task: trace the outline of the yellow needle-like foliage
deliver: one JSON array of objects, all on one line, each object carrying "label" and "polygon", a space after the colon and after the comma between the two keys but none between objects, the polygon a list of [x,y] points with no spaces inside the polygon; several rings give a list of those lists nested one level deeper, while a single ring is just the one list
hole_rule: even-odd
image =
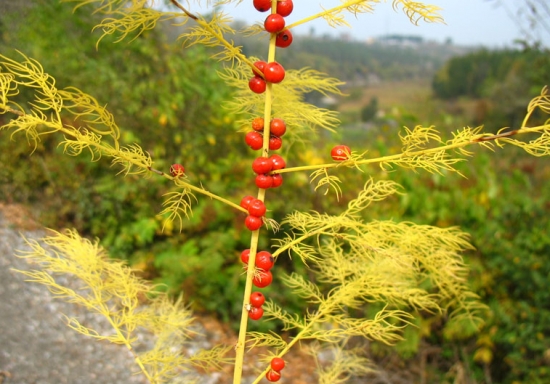
[{"label": "yellow needle-like foliage", "polygon": [[[286,27],[290,29],[309,22],[316,19],[324,19],[330,27],[350,26],[345,17],[348,12],[356,17],[362,13],[372,13],[374,10],[374,6],[382,2],[381,0],[341,0],[342,4],[328,9],[324,9],[320,12],[293,23]],[[395,10],[401,8],[412,23],[417,24],[422,20],[429,23],[434,22],[444,22],[438,12],[442,9],[436,6],[425,4],[422,2],[417,2],[406,0],[392,0],[392,5]],[[257,33],[257,28],[251,28],[251,34]]]},{"label": "yellow needle-like foliage", "polygon": [[409,17],[410,21],[416,25],[418,25],[421,20],[425,22],[443,22],[443,18],[439,14],[440,8],[436,6],[425,4],[422,2],[418,2],[407,0],[393,0],[392,4],[395,10],[401,6],[405,14]]},{"label": "yellow needle-like foliage", "polygon": [[[308,351],[310,355],[314,357],[317,367],[317,372],[319,376],[319,384],[337,384],[346,383],[353,376],[360,376],[368,373],[374,370],[369,360],[361,356],[363,351],[359,348],[348,349],[345,342],[338,345],[332,345],[323,347],[320,345],[312,345]],[[330,360],[328,365],[319,361],[319,356],[323,354],[329,356]]]},{"label": "yellow needle-like foliage", "polygon": [[226,40],[225,36],[235,33],[230,25],[232,18],[222,12],[215,12],[212,16],[210,20],[206,20],[199,16],[197,19],[197,25],[189,29],[178,37],[184,40],[184,46],[188,47],[197,44],[204,45],[210,47],[217,47],[226,48],[218,54],[214,56],[223,61],[230,61],[240,54],[240,47],[234,46],[232,42]]},{"label": "yellow needle-like foliage", "polygon": [[[85,324],[75,317],[66,317],[67,325],[74,330],[84,335],[118,344],[125,345],[132,353],[142,372],[151,383],[161,383],[174,376],[181,370],[189,369],[193,366],[209,367],[213,366],[217,367],[230,360],[224,356],[229,351],[229,347],[219,347],[190,356],[182,355],[182,347],[192,335],[189,330],[193,319],[190,312],[181,300],[173,301],[164,294],[155,291],[149,283],[135,276],[132,270],[123,263],[109,258],[105,250],[95,242],[80,237],[76,230],[63,233],[56,232],[40,241],[26,240],[30,250],[20,252],[20,256],[39,266],[37,270],[18,270],[31,282],[42,284],[48,288],[54,296],[68,302],[84,307],[87,311],[101,315],[110,323],[113,332],[101,333],[94,329],[94,324]],[[154,347],[150,350],[139,354],[135,351],[136,339],[135,332],[141,329],[146,330],[154,335],[156,339]],[[59,282],[58,276],[70,277],[70,283],[64,284]],[[145,298],[149,299],[146,304],[139,304]]]},{"label": "yellow needle-like foliage", "polygon": [[[455,321],[469,321],[475,328],[480,325],[485,307],[467,285],[467,270],[459,253],[472,248],[466,234],[455,228],[440,228],[406,222],[382,221],[365,222],[362,218],[363,211],[373,203],[400,192],[399,186],[391,181],[375,181],[369,180],[357,197],[348,204],[347,210],[337,216],[315,213],[294,212],[283,221],[294,229],[286,238],[280,241],[275,256],[287,251],[297,255],[307,262],[316,277],[316,283],[294,273],[283,277],[284,283],[311,305],[307,314],[303,315],[289,313],[272,302],[267,303],[264,310],[268,317],[282,321],[285,330],[297,330],[297,336],[288,344],[271,334],[248,334],[249,340],[254,345],[273,345],[284,353],[300,340],[311,339],[329,343],[339,343],[354,335],[391,344],[400,340],[402,329],[411,322],[413,310],[454,317]],[[374,316],[352,316],[361,309],[373,305],[381,306]],[[326,377],[334,377],[327,372]]]},{"label": "yellow needle-like foliage", "polygon": [[76,3],[75,9],[88,5],[93,5],[95,9],[94,13],[98,13],[108,15],[93,29],[99,29],[103,32],[97,43],[97,46],[105,36],[110,35],[118,34],[116,41],[121,41],[133,34],[133,39],[137,38],[141,33],[156,27],[157,23],[178,18],[177,24],[182,25],[188,20],[182,17],[181,13],[159,11],[153,8],[156,2],[153,0],[133,0],[129,1],[121,0],[60,0],[63,2],[72,3]]},{"label": "yellow needle-like foliage", "polygon": [[[163,172],[153,169],[153,158],[136,143],[125,145],[120,144],[120,130],[116,123],[112,114],[93,97],[71,86],[61,90],[55,86],[55,79],[44,71],[38,62],[21,54],[22,58],[20,62],[0,54],[0,114],[9,113],[17,117],[0,126],[0,130],[12,130],[11,136],[24,133],[30,145],[36,148],[44,135],[58,134],[61,138],[59,144],[67,155],[76,156],[88,151],[92,162],[105,157],[111,158],[111,164],[120,168],[119,174],[150,177],[154,172],[172,180],[177,190],[168,193],[161,214],[165,216],[165,225],[177,219],[181,226],[183,216],[189,217],[192,211],[191,204],[196,198],[194,192],[216,199],[239,210],[245,210],[233,203],[200,187],[191,185],[186,177],[173,177]],[[19,88],[26,88],[33,91],[34,100],[20,106],[15,100],[19,94]]]},{"label": "yellow needle-like foliage", "polygon": [[[305,130],[314,130],[319,128],[333,131],[339,123],[336,112],[309,104],[304,101],[304,94],[311,92],[318,92],[325,95],[333,94],[341,95],[339,88],[343,83],[320,72],[309,68],[298,70],[286,70],[285,75],[284,85],[273,84],[274,94],[272,102],[272,108],[273,114],[284,120],[288,128],[285,138],[298,139]],[[255,115],[261,114],[264,103],[264,96],[251,93],[248,87],[248,82],[252,74],[251,68],[242,63],[226,69],[219,76],[236,89],[234,97],[224,105],[234,114]],[[249,123],[245,119],[238,122],[244,126]],[[251,58],[252,62],[259,59]]]},{"label": "yellow needle-like foliage", "polygon": [[[135,146],[122,149],[119,143],[120,133],[112,115],[92,97],[75,88],[57,89],[54,78],[46,73],[38,62],[21,54],[22,62],[0,55],[0,75],[3,80],[2,85],[0,109],[3,113],[9,112],[18,116],[0,129],[13,129],[12,136],[20,132],[24,132],[30,144],[36,147],[42,136],[58,132],[65,135],[65,139],[60,143],[69,155],[78,155],[85,149],[90,152],[93,160],[99,159],[104,154],[113,157],[113,162],[125,165],[124,172],[129,173],[144,172],[153,162],[139,147]],[[19,88],[26,88],[33,91],[34,100],[25,105],[20,105],[11,100],[19,94]],[[75,126],[66,122],[69,118],[80,125]],[[134,167],[141,168],[138,172]]]}]

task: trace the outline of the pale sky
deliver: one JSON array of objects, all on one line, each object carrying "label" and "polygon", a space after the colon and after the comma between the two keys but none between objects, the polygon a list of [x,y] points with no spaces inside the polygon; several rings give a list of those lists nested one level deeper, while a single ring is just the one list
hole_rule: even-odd
[{"label": "pale sky", "polygon": [[[342,33],[350,33],[357,41],[388,34],[402,34],[422,36],[426,39],[442,42],[450,37],[456,45],[482,45],[488,47],[512,47],[514,39],[523,38],[520,28],[514,21],[511,16],[518,16],[518,6],[525,2],[521,0],[429,0],[423,3],[439,6],[446,24],[427,24],[421,21],[419,26],[412,25],[402,11],[395,11],[392,7],[392,1],[388,0],[376,5],[374,14],[360,14],[357,19],[352,15],[348,15],[346,19],[351,24],[351,28],[344,27],[332,28],[323,20],[318,20],[296,28],[296,33],[308,34],[313,27],[316,35],[328,33],[337,36]],[[326,9],[341,4],[340,0],[294,0],[294,12],[286,18],[288,24],[315,13],[322,11],[321,6]],[[239,19],[251,24],[263,21],[268,14],[257,12],[252,5],[252,0],[247,0],[236,6],[227,6],[224,10],[235,19]],[[546,47],[550,46],[550,33],[543,30],[536,36]]]}]

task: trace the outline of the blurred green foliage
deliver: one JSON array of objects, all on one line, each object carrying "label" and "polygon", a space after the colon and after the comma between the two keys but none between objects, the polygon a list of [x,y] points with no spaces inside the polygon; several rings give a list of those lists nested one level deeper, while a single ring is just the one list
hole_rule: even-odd
[{"label": "blurred green foliage", "polygon": [[[122,141],[126,143],[137,142],[153,156],[155,168],[167,172],[172,163],[183,163],[192,181],[237,201],[251,185],[242,183],[248,165],[246,155],[248,151],[236,124],[237,117],[229,115],[219,106],[229,97],[231,90],[216,75],[221,66],[210,59],[209,53],[199,47],[183,52],[176,42],[168,41],[163,30],[149,32],[128,43],[115,44],[107,37],[96,50],[97,35],[90,32],[98,20],[86,9],[79,9],[73,14],[71,5],[42,1],[28,10],[25,19],[11,18],[19,21],[16,27],[3,31],[2,52],[8,56],[17,57],[16,49],[40,61],[46,71],[56,78],[58,87],[74,86],[94,96],[112,112],[123,133]],[[186,288],[185,296],[194,298],[196,310],[217,310],[227,319],[230,313],[221,306],[243,301],[238,288],[227,289],[228,282],[235,279],[234,269],[220,269],[226,265],[235,265],[238,255],[234,250],[244,248],[248,232],[242,227],[242,217],[223,210],[207,199],[200,199],[191,222],[180,235],[169,228],[162,233],[162,219],[156,216],[161,210],[162,196],[170,187],[160,176],[149,179],[118,175],[106,161],[90,162],[86,155],[68,159],[51,139],[42,141],[33,155],[24,137],[16,137],[11,142],[9,132],[0,132],[0,201],[26,203],[34,208],[42,223],[53,228],[75,227],[82,233],[99,238],[115,257],[126,258],[146,275],[167,286],[172,292]],[[191,267],[184,271],[168,268],[166,259],[171,257],[209,259],[205,270],[198,273]],[[208,286],[214,276],[219,276],[219,280]],[[160,255],[154,262],[151,257],[158,251]]]},{"label": "blurred green foliage", "polygon": [[[404,359],[418,355],[423,342],[441,346],[444,363],[439,362],[429,382],[443,382],[458,349],[464,350],[474,378],[482,381],[488,369],[494,383],[542,383],[550,381],[550,310],[549,215],[550,187],[545,181],[550,175],[550,162],[545,159],[535,159],[508,148],[495,154],[477,153],[460,168],[467,179],[453,174],[435,175],[398,170],[387,174],[373,167],[368,173],[376,178],[390,178],[403,185],[407,195],[373,206],[366,219],[393,218],[440,226],[457,225],[470,234],[477,251],[465,256],[472,267],[472,282],[492,313],[481,333],[474,336],[460,324],[445,324],[445,319],[422,313],[416,328],[406,329],[406,340],[397,347]],[[172,163],[183,163],[191,180],[235,201],[255,191],[249,164],[253,154],[247,149],[235,121],[242,117],[229,115],[221,106],[232,93],[216,74],[221,67],[201,48],[182,51],[162,30],[149,32],[128,43],[113,44],[107,37],[96,51],[97,35],[89,33],[97,21],[87,8],[72,13],[71,7],[41,0],[12,28],[2,30],[1,51],[16,58],[15,48],[40,61],[46,70],[56,78],[58,87],[75,86],[93,95],[113,112],[127,143],[137,141],[156,159],[154,167],[167,172]],[[51,140],[42,141],[32,156],[25,138],[10,142],[8,133],[0,132],[0,200],[24,203],[35,208],[43,223],[54,228],[76,227],[80,232],[99,237],[115,257],[126,258],[147,277],[174,293],[183,292],[195,311],[213,312],[235,327],[241,309],[243,285],[239,252],[248,247],[249,233],[243,226],[243,216],[201,197],[180,234],[169,228],[161,232],[160,206],[169,186],[160,178],[115,177],[116,170],[103,161],[91,162],[84,156],[68,159]],[[548,57],[535,48],[523,51],[498,53],[480,52],[448,63],[437,78],[443,87],[466,86],[468,96],[485,95],[490,102],[538,92],[548,77]],[[329,161],[330,148],[338,139],[359,151],[368,149],[371,157],[398,152],[397,132],[400,126],[421,123],[418,113],[405,111],[368,130],[343,126],[340,136],[312,138],[312,142],[284,145],[282,153],[289,166]],[[294,209],[339,212],[365,181],[354,171],[344,170],[339,175],[344,182],[344,198],[340,201],[314,192],[306,174],[286,175],[282,188],[268,192],[270,216],[279,220]],[[391,66],[376,55],[378,62],[364,62],[356,43],[331,42],[320,39],[296,40],[313,51],[292,50],[303,57],[286,56],[290,68],[297,68],[305,57],[316,57],[312,65],[337,76],[331,69],[332,58],[350,57],[341,70],[362,75],[387,67],[386,76],[414,77],[421,72],[409,73],[393,65],[404,57],[412,60],[411,51],[387,56]],[[306,307],[276,280],[265,291],[267,296],[292,310]],[[513,126],[502,102],[480,120]],[[299,262],[282,256],[276,268],[307,273]],[[450,70],[469,68],[462,77]],[[270,243],[262,238],[260,248],[268,250]],[[426,63],[418,61],[418,69]]]},{"label": "blurred green foliage", "polygon": [[526,45],[521,49],[489,50],[484,49],[450,59],[437,73],[433,79],[432,88],[436,97],[444,99],[456,99],[462,97],[482,99],[477,105],[474,124],[484,123],[492,128],[497,128],[505,126],[518,126],[521,122],[525,113],[525,107],[532,98],[540,93],[543,86],[550,84],[550,50],[537,45],[531,46]]}]

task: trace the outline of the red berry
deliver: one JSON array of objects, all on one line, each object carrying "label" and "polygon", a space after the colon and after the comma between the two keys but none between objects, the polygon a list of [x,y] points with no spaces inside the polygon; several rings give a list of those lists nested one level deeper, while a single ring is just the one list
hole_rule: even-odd
[{"label": "red berry", "polygon": [[264,71],[265,80],[272,83],[279,83],[284,79],[285,75],[285,71],[282,65],[276,62],[270,62],[265,66]]},{"label": "red berry", "polygon": [[277,118],[275,118],[271,120],[270,125],[270,133],[276,136],[280,137],[284,135],[286,131],[286,124],[283,119]]},{"label": "red berry", "polygon": [[283,169],[286,167],[286,163],[282,157],[278,155],[274,154],[276,155],[272,155],[269,159],[271,160],[272,164],[272,170],[278,170]]},{"label": "red berry", "polygon": [[252,196],[247,195],[241,199],[240,206],[245,209],[248,209],[249,203],[256,199]]},{"label": "red berry", "polygon": [[269,10],[271,10],[271,0],[254,0],[253,3],[254,6],[256,10],[257,10],[260,12],[265,12]]},{"label": "red berry", "polygon": [[270,158],[262,157],[258,157],[253,161],[252,166],[253,171],[257,174],[265,174],[271,171],[273,166],[272,160]]},{"label": "red berry", "polygon": [[285,26],[285,22],[284,18],[280,15],[276,13],[274,14],[270,14],[266,19],[264,23],[265,30],[271,33],[277,33],[283,30]]},{"label": "red berry", "polygon": [[276,382],[281,378],[281,374],[278,372],[271,370],[266,374],[266,379],[271,382]]},{"label": "red berry", "polygon": [[283,359],[279,357],[276,357],[271,360],[271,364],[270,364],[273,371],[280,372],[285,367],[285,363]]},{"label": "red berry", "polygon": [[288,29],[282,31],[277,34],[275,43],[277,47],[284,48],[285,48],[291,45],[293,38],[292,34]]},{"label": "red berry", "polygon": [[245,222],[246,227],[250,230],[253,231],[257,230],[262,226],[263,222],[261,218],[262,217],[258,217],[250,215],[246,217]]},{"label": "red berry", "polygon": [[273,185],[273,177],[270,175],[259,174],[261,175],[257,175],[255,179],[255,183],[258,188],[264,189],[268,189],[272,187]]},{"label": "red berry", "polygon": [[259,76],[253,76],[249,81],[249,88],[255,93],[260,94],[266,91],[266,83],[264,79]]},{"label": "red berry", "polygon": [[338,145],[331,149],[331,155],[334,161],[343,161],[348,159],[351,152],[350,148],[348,146],[344,145]]},{"label": "red berry", "polygon": [[263,144],[263,136],[259,133],[254,131],[246,134],[245,139],[246,144],[252,149],[254,150],[258,150],[262,148]]},{"label": "red berry", "polygon": [[[254,64],[255,68],[256,67],[262,74],[264,70],[267,63],[264,61],[256,61]],[[256,75],[258,75],[258,73],[256,73],[253,69],[253,74]]]},{"label": "red berry", "polygon": [[276,13],[284,17],[285,17],[291,14],[293,10],[293,1],[291,0],[283,0],[277,2],[276,11]]},{"label": "red berry", "polygon": [[250,305],[254,307],[260,307],[264,304],[265,300],[265,298],[263,294],[259,292],[253,292],[250,297]]},{"label": "red berry", "polygon": [[256,287],[260,288],[264,288],[271,284],[273,277],[270,271],[265,271],[259,270],[257,272],[259,273],[254,276],[253,283]]},{"label": "red berry", "polygon": [[262,117],[258,117],[253,120],[252,125],[253,130],[258,131],[262,131],[264,128],[264,120]]},{"label": "red berry", "polygon": [[257,253],[255,261],[256,268],[260,268],[265,271],[269,271],[273,266],[274,264],[274,259],[270,252],[264,251],[262,251]]},{"label": "red berry", "polygon": [[173,164],[170,168],[170,172],[173,177],[177,177],[182,176],[184,175],[185,169],[181,164]]},{"label": "red berry", "polygon": [[258,320],[262,317],[264,312],[262,308],[260,307],[251,307],[249,311],[248,312],[249,318],[251,318],[253,320]]},{"label": "red berry", "polygon": [[258,199],[253,199],[255,200],[251,201],[248,207],[249,214],[252,216],[261,217],[265,214],[266,210],[265,203]]},{"label": "red berry", "polygon": [[282,185],[283,183],[283,179],[281,174],[273,174],[272,176],[271,174],[273,181],[271,188],[276,188]]},{"label": "red berry", "polygon": [[242,251],[240,257],[241,261],[245,264],[248,264],[249,261],[250,249],[245,249],[247,250]]},{"label": "red berry", "polygon": [[282,140],[280,137],[276,136],[271,136],[269,140],[269,149],[272,150],[277,150],[281,148],[282,146]]}]

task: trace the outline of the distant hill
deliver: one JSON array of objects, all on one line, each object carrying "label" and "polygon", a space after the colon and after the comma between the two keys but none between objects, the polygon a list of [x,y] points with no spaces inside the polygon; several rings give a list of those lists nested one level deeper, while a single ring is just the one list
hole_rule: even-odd
[{"label": "distant hill", "polygon": [[[284,64],[285,68],[293,68],[312,67],[355,86],[385,80],[399,80],[432,78],[437,71],[451,58],[469,52],[471,48],[433,42],[424,40],[415,36],[389,36],[378,39],[363,42],[329,36],[318,36],[296,35],[292,44],[288,49],[278,49],[277,56],[279,61]],[[235,37],[235,43],[242,46],[246,54],[263,58],[267,57],[266,38],[257,36],[247,38]]]}]

